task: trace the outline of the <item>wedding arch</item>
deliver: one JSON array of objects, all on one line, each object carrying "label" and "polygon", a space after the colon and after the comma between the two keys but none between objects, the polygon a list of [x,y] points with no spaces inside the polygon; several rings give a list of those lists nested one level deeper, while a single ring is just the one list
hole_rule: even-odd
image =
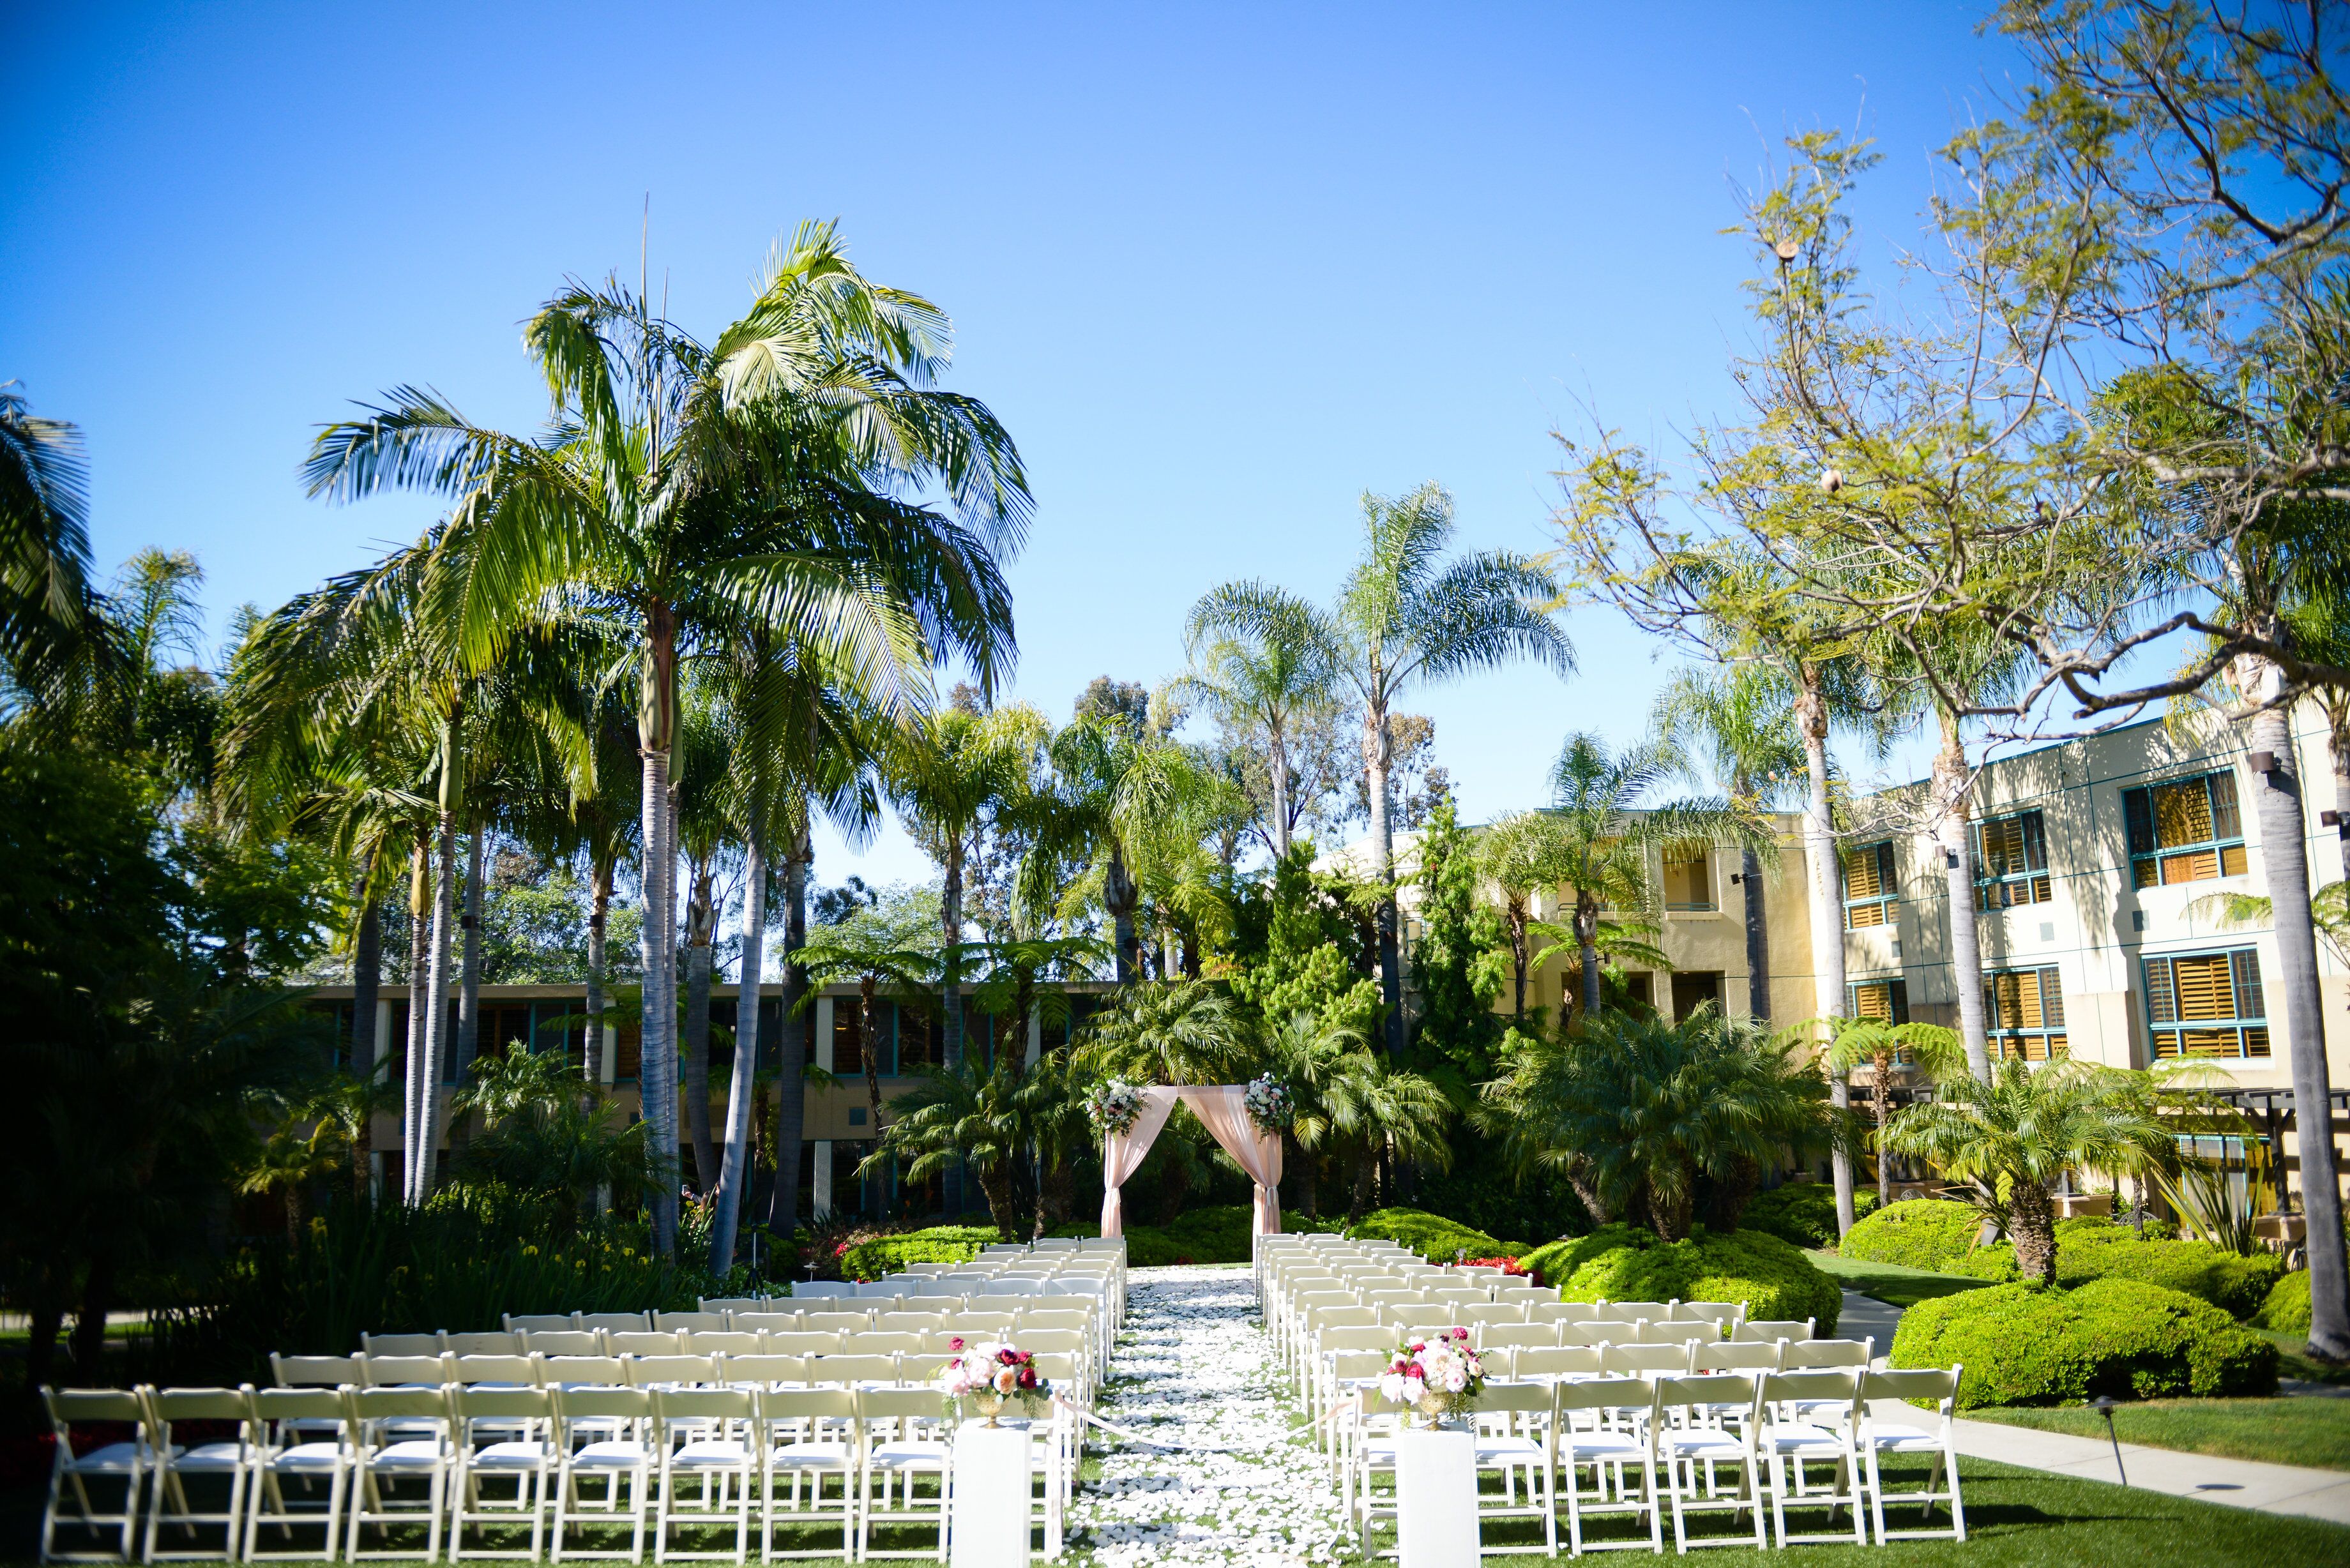
[{"label": "wedding arch", "polygon": [[1253,1235],[1280,1232],[1277,1190],[1283,1169],[1283,1148],[1280,1135],[1263,1130],[1248,1112],[1245,1085],[1150,1085],[1134,1090],[1140,1102],[1139,1113],[1124,1130],[1105,1133],[1101,1236],[1111,1239],[1122,1235],[1122,1183],[1139,1168],[1179,1100],[1189,1106],[1199,1121],[1254,1182]]}]

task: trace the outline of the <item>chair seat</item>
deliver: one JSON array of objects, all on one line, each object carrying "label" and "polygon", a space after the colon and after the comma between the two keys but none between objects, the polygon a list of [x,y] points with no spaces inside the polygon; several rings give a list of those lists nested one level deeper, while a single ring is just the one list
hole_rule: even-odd
[{"label": "chair seat", "polygon": [[68,1466],[68,1471],[84,1474],[127,1474],[147,1461],[147,1455],[135,1442],[109,1443],[88,1454],[72,1458]]},{"label": "chair seat", "polygon": [[409,1439],[391,1443],[375,1451],[369,1459],[370,1467],[377,1469],[427,1469],[438,1467],[444,1459],[440,1444],[432,1439]]},{"label": "chair seat", "polygon": [[1575,1434],[1571,1442],[1562,1441],[1561,1459],[1575,1461],[1601,1460],[1639,1457],[1646,1452],[1646,1443],[1637,1436],[1597,1433]]},{"label": "chair seat", "polygon": [[1780,1425],[1765,1428],[1762,1438],[1763,1444],[1776,1453],[1783,1455],[1806,1454],[1817,1451],[1838,1453],[1845,1451],[1845,1443],[1841,1435],[1823,1428],[1800,1425]]},{"label": "chair seat", "polygon": [[1542,1445],[1523,1437],[1480,1438],[1476,1444],[1476,1459],[1481,1467],[1489,1463],[1520,1463],[1539,1460],[1543,1454]]},{"label": "chair seat", "polygon": [[183,1471],[234,1471],[245,1464],[248,1456],[244,1445],[234,1441],[220,1441],[200,1445],[181,1453],[173,1461],[174,1468]]},{"label": "chair seat", "polygon": [[1863,1433],[1862,1442],[1881,1451],[1899,1451],[1910,1449],[1939,1450],[1944,1445],[1940,1434],[1908,1426],[1877,1424]]},{"label": "chair seat", "polygon": [[943,1468],[949,1462],[950,1447],[945,1441],[920,1439],[902,1439],[877,1445],[871,1451],[870,1463],[879,1468]]},{"label": "chair seat", "polygon": [[293,1473],[329,1473],[344,1462],[345,1457],[341,1445],[332,1441],[299,1443],[267,1457],[266,1467],[274,1470]]},{"label": "chair seat", "polygon": [[468,1460],[473,1469],[532,1469],[553,1462],[555,1456],[552,1448],[543,1441],[520,1439],[493,1443],[474,1452]]},{"label": "chair seat", "polygon": [[735,1439],[712,1438],[688,1442],[677,1449],[670,1458],[671,1468],[703,1469],[742,1468],[752,1462],[751,1449],[743,1442]]},{"label": "chair seat", "polygon": [[1742,1458],[1747,1450],[1742,1439],[1727,1433],[1705,1430],[1686,1430],[1662,1433],[1659,1438],[1659,1447],[1679,1457],[1697,1459],[1714,1458],[1729,1459]]},{"label": "chair seat", "polygon": [[647,1466],[652,1457],[644,1444],[631,1439],[607,1439],[589,1443],[574,1454],[571,1462],[575,1468],[605,1469],[621,1469]]},{"label": "chair seat", "polygon": [[820,1441],[784,1445],[771,1449],[768,1462],[773,1469],[848,1469],[853,1458],[851,1446],[844,1442]]}]

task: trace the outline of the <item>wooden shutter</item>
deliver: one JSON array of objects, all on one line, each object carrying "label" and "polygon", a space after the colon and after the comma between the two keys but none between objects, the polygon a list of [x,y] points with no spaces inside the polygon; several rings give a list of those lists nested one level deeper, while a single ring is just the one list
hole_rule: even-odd
[{"label": "wooden shutter", "polygon": [[2213,838],[2211,794],[2202,778],[2159,786],[2154,793],[2154,817],[2158,844],[2164,848],[2208,843]]},{"label": "wooden shutter", "polygon": [[1884,892],[1877,846],[1848,853],[1846,858],[1846,901],[1854,902],[1883,897]]},{"label": "wooden shutter", "polygon": [[2177,958],[2170,961],[2178,1018],[2183,1021],[2230,1019],[2236,1016],[2230,961],[2225,953]]},{"label": "wooden shutter", "polygon": [[2171,960],[2158,958],[2147,960],[2145,966],[2147,986],[2148,1014],[2150,1023],[2159,1025],[2174,1023],[2178,1015]]}]

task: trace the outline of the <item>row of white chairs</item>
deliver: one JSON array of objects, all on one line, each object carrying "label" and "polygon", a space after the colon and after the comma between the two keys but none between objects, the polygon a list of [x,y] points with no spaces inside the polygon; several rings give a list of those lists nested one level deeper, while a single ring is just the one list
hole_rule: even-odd
[{"label": "row of white chairs", "polygon": [[[843,1338],[879,1334],[934,1339],[942,1348],[951,1337],[1003,1336],[1031,1330],[1074,1330],[1084,1334],[1098,1355],[1107,1336],[1097,1313],[1080,1306],[1013,1305],[989,1301],[947,1312],[816,1314],[775,1317],[773,1325],[733,1329],[632,1332],[603,1329],[527,1330],[507,1333],[362,1334],[360,1354],[400,1355],[567,1355],[736,1354],[828,1354],[827,1346]],[[744,1322],[754,1323],[769,1314],[741,1314]]]},{"label": "row of white chairs", "polygon": [[[1663,1551],[1664,1518],[1669,1513],[1675,1551],[1703,1545],[1843,1541],[1856,1544],[1918,1537],[1966,1538],[1952,1417],[1960,1369],[1877,1371],[1866,1368],[1598,1377],[1547,1383],[1490,1381],[1473,1401],[1481,1552],[1558,1554],[1562,1511],[1569,1553],[1627,1547]],[[1405,1411],[1367,1390],[1342,1412],[1343,1501],[1360,1548],[1369,1552],[1374,1528],[1395,1516],[1393,1480]],[[1879,1461],[1897,1454],[1931,1460],[1923,1487],[1887,1488]],[[1482,1542],[1486,1523],[1523,1520],[1539,1526],[1541,1543]],[[1690,1530],[1690,1515],[1725,1511],[1741,1534],[1699,1537]],[[1629,1521],[1629,1538],[1587,1540],[1586,1524],[1613,1516]],[[1891,1529],[1886,1511],[1914,1503],[1923,1511],[1917,1529]],[[1822,1532],[1791,1532],[1787,1512],[1825,1510]],[[1936,1418],[1923,1425],[1899,1401],[1929,1403]],[[1947,1527],[1929,1527],[1937,1504],[1947,1505]]]},{"label": "row of white chairs", "polygon": [[[622,1557],[641,1563],[650,1533],[655,1562],[688,1557],[747,1563],[755,1519],[759,1558],[947,1557],[951,1466],[951,1407],[935,1387],[554,1386],[504,1387],[449,1383],[433,1387],[44,1390],[57,1450],[41,1532],[41,1561],[360,1559],[418,1557],[418,1544],[392,1541],[394,1528],[420,1532],[425,1558],[520,1558]],[[1076,1459],[1074,1407],[1057,1400],[1031,1428],[1032,1522],[1044,1526],[1045,1555],[1058,1556]],[[919,1552],[875,1543],[875,1524],[926,1526],[933,1542]],[[777,1526],[838,1529],[838,1545],[776,1545]],[[132,1437],[77,1450],[77,1428],[128,1422]],[[677,1540],[679,1526],[732,1529],[731,1550]],[[234,1436],[180,1443],[174,1427],[229,1424]],[[217,1506],[199,1506],[191,1480],[225,1494]],[[91,1492],[92,1483],[121,1492],[112,1512]],[[88,1550],[59,1550],[59,1532],[88,1538]],[[625,1551],[587,1538],[626,1529]]]}]

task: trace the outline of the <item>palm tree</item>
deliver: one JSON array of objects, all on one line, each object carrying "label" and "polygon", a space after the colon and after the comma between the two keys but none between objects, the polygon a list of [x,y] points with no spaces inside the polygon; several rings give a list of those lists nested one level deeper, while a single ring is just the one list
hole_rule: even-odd
[{"label": "palm tree", "polygon": [[2001,1062],[1988,1083],[1966,1075],[1943,1085],[1936,1099],[1907,1106],[1896,1116],[1883,1140],[1886,1148],[1931,1160],[1958,1187],[1957,1193],[2012,1239],[2022,1277],[2043,1283],[2054,1282],[2055,1260],[2054,1190],[2071,1170],[2088,1168],[2136,1174],[2158,1164],[2175,1152],[2174,1134],[2150,1108],[2135,1075],[2085,1064],[2060,1061],[2035,1068],[2020,1059]]},{"label": "palm tree", "polygon": [[1938,1084],[1971,1071],[1961,1037],[1950,1030],[1920,1023],[1895,1023],[1888,1020],[1832,1017],[1820,1021],[1830,1032],[1826,1064],[1832,1072],[1842,1074],[1865,1064],[1872,1069],[1871,1109],[1878,1147],[1878,1204],[1881,1208],[1892,1202],[1890,1160],[1887,1157],[1886,1135],[1892,1120],[1891,1081],[1895,1066],[1906,1058],[1929,1081]]},{"label": "palm tree", "polygon": [[985,1068],[971,1054],[945,1066],[918,1070],[914,1087],[892,1098],[893,1120],[883,1129],[875,1148],[857,1168],[859,1177],[887,1173],[893,1161],[902,1161],[901,1179],[911,1181],[967,1167],[978,1179],[998,1232],[1008,1239],[1031,1233],[1035,1205],[1029,1154],[1035,1144],[1039,1100],[1058,1090],[1058,1075],[1042,1064],[1026,1064],[1017,1054],[1005,1052]]},{"label": "palm tree", "polygon": [[[858,992],[859,1043],[872,1121],[878,1129],[882,1116],[875,1005],[884,986],[900,1003],[923,1002],[925,992],[935,987],[944,965],[933,933],[868,909],[828,929],[800,950],[800,961],[814,989],[839,981],[856,983]],[[813,988],[802,1006],[814,1001]]]},{"label": "palm tree", "polygon": [[[1749,661],[1704,674],[1687,667],[1678,670],[1657,701],[1652,722],[1655,732],[1680,749],[1704,751],[1715,781],[1726,788],[1731,804],[1758,819],[1782,803],[1805,768],[1804,749],[1794,718],[1793,691],[1775,669]],[[1740,845],[1750,1013],[1766,1023],[1771,1018],[1769,943],[1762,870],[1765,847],[1752,842]]]},{"label": "palm tree", "polygon": [[1079,1048],[1095,1075],[1146,1083],[1227,1085],[1255,1055],[1253,1023],[1246,1012],[1212,982],[1179,981],[1165,982],[1139,982],[1122,987],[1107,1004],[1087,1019]]},{"label": "palm tree", "polygon": [[1388,1055],[1367,1050],[1344,1054],[1336,1058],[1319,1093],[1329,1127],[1326,1137],[1341,1159],[1351,1157],[1354,1170],[1347,1224],[1357,1223],[1369,1206],[1374,1173],[1383,1155],[1389,1163],[1390,1175],[1397,1166],[1422,1167],[1440,1171],[1450,1168],[1452,1147],[1445,1133],[1455,1109],[1440,1085],[1423,1075],[1398,1068]]},{"label": "palm tree", "polygon": [[1565,674],[1575,668],[1572,646],[1549,612],[1557,587],[1549,574],[1527,557],[1503,551],[1472,552],[1446,563],[1440,558],[1454,531],[1452,501],[1432,483],[1397,498],[1364,494],[1365,550],[1326,612],[1261,583],[1232,583],[1212,591],[1201,603],[1210,623],[1233,633],[1269,638],[1294,625],[1307,628],[1337,687],[1348,691],[1362,711],[1362,755],[1370,822],[1368,878],[1385,890],[1377,915],[1388,1054],[1399,1057],[1405,1047],[1401,968],[1398,950],[1389,784],[1393,704],[1416,682],[1439,682],[1527,657]]},{"label": "palm tree", "polygon": [[1530,945],[1533,935],[1543,928],[1533,915],[1537,897],[1564,884],[1570,863],[1567,844],[1560,819],[1545,812],[1523,812],[1505,816],[1490,825],[1476,841],[1475,852],[1480,872],[1501,895],[1503,924],[1511,956],[1513,974],[1513,1019],[1523,1027],[1525,1016],[1526,983],[1530,967],[1538,968]]},{"label": "palm tree", "polygon": [[1334,1137],[1330,1093],[1333,1083],[1359,1065],[1353,1058],[1369,1056],[1368,1041],[1360,1030],[1343,1023],[1299,1011],[1265,1032],[1265,1068],[1284,1086],[1292,1100],[1292,1119],[1284,1134],[1304,1158],[1288,1164],[1296,1175],[1296,1209],[1310,1219],[1319,1216],[1315,1165],[1319,1152]]},{"label": "palm tree", "polygon": [[0,659],[16,692],[36,699],[52,692],[68,659],[88,641],[87,634],[99,623],[88,577],[88,474],[80,431],[68,422],[32,415],[23,395],[12,382],[0,385]]},{"label": "palm tree", "polygon": [[1334,690],[1326,641],[1316,636],[1312,618],[1295,604],[1276,599],[1262,607],[1226,601],[1220,591],[1202,597],[1193,607],[1186,627],[1186,648],[1193,668],[1176,686],[1180,694],[1201,700],[1232,730],[1263,733],[1270,795],[1265,815],[1271,846],[1275,857],[1287,854],[1295,823],[1287,741],[1295,723],[1331,708]]},{"label": "palm tree", "polygon": [[1099,901],[1112,920],[1117,980],[1123,985],[1136,980],[1138,968],[1137,915],[1140,872],[1161,846],[1179,837],[1180,804],[1196,785],[1195,770],[1184,748],[1158,733],[1140,733],[1111,721],[1095,718],[1076,721],[1053,736],[1045,748],[1052,777],[1020,803],[1014,818],[1031,839],[1018,876],[1022,901],[1033,911],[1068,911],[1076,895],[1097,885]]},{"label": "palm tree", "polygon": [[1558,887],[1573,898],[1572,932],[1580,957],[1579,1004],[1586,1019],[1601,1009],[1599,930],[1603,909],[1625,911],[1652,919],[1659,901],[1648,865],[1650,854],[1675,846],[1767,845],[1767,830],[1748,811],[1719,798],[1687,798],[1642,808],[1636,803],[1683,766],[1679,753],[1661,741],[1646,742],[1617,753],[1596,734],[1576,733],[1568,736],[1554,771],[1554,803],[1548,809],[1560,833],[1563,867]]},{"label": "palm tree", "polygon": [[[1021,543],[1030,502],[1016,451],[983,405],[931,385],[948,359],[949,326],[931,302],[863,279],[830,225],[804,225],[773,258],[750,310],[705,348],[654,312],[645,288],[572,284],[540,309],[525,335],[558,408],[549,440],[529,441],[473,425],[435,394],[399,388],[366,417],[322,430],[307,467],[312,493],[351,499],[390,487],[430,488],[457,502],[435,587],[451,599],[464,655],[484,662],[524,611],[552,596],[625,619],[636,628],[644,827],[645,1114],[658,1149],[675,1148],[674,835],[669,805],[679,663],[754,626],[840,649],[839,661],[898,707],[911,674],[952,653],[991,691],[1012,649],[1009,598],[997,561]],[[656,1250],[673,1251],[677,1200],[664,1184],[652,1204]],[[948,498],[951,514],[902,497],[928,489]]]}]

